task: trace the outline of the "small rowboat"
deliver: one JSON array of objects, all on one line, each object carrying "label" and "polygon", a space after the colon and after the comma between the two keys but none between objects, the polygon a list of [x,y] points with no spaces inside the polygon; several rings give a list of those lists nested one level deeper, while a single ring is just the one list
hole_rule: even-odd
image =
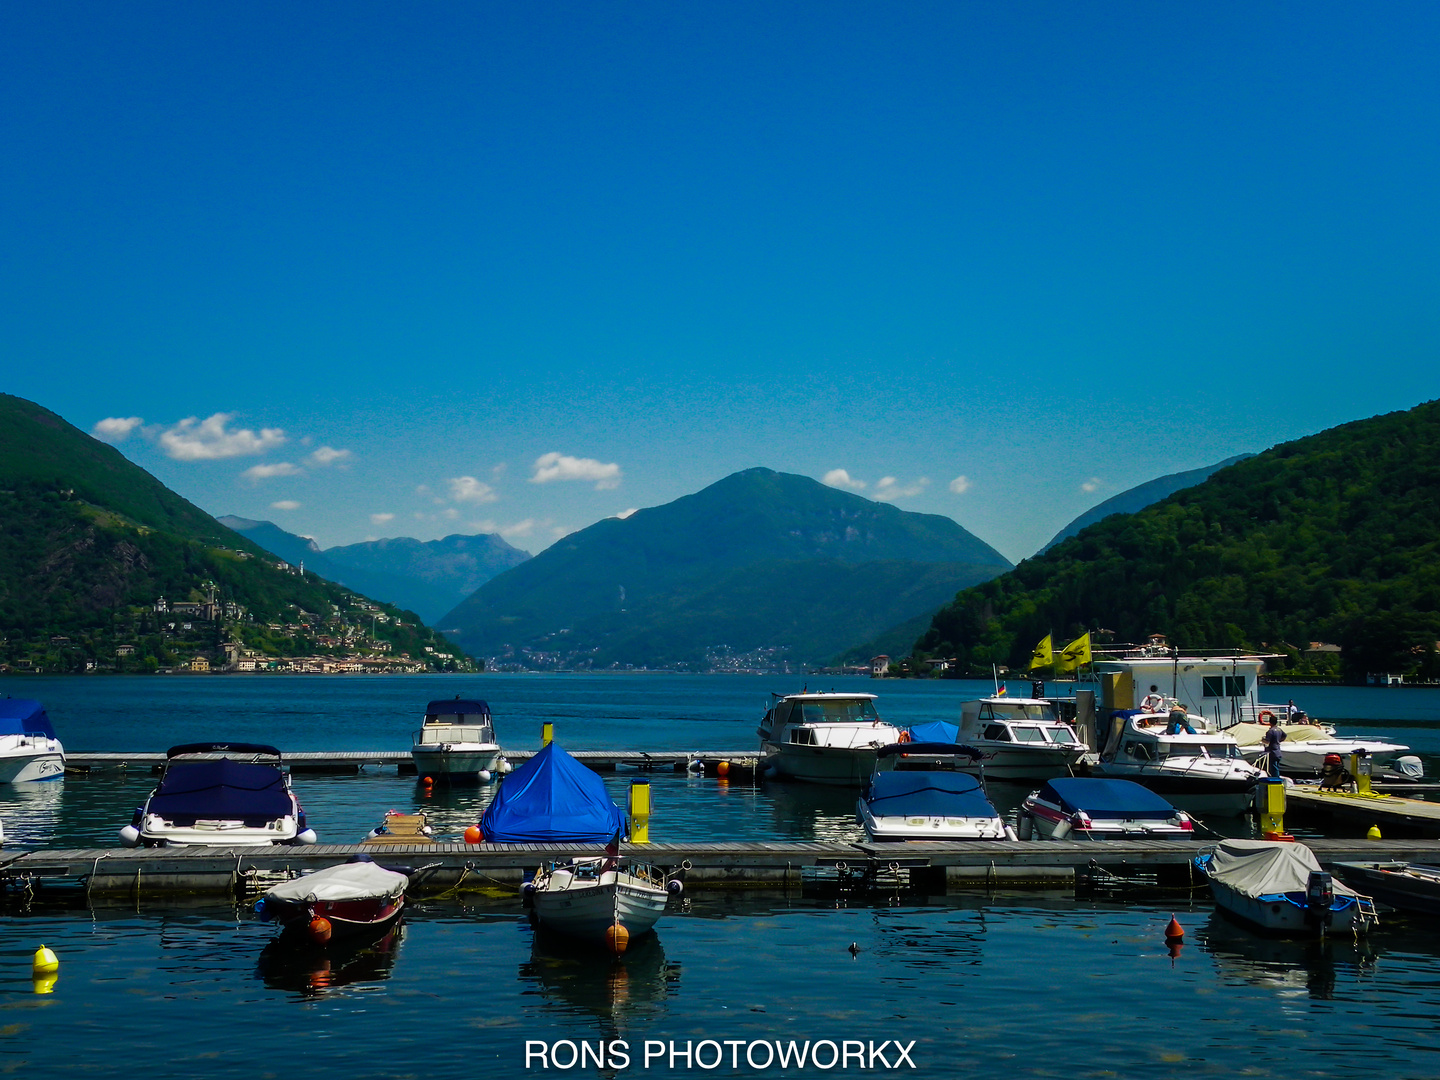
[{"label": "small rowboat", "polygon": [[395,922],[403,910],[408,875],[378,866],[367,855],[355,855],[349,862],[326,868],[272,887],[256,904],[256,911],[264,920],[278,922],[286,933],[304,933],[314,943],[323,944],[334,938],[346,938],[372,932],[378,933]]},{"label": "small rowboat", "polygon": [[525,888],[538,922],[547,929],[595,944],[602,944],[617,956],[625,952],[630,940],[649,933],[666,908],[670,891],[679,892],[680,882],[645,864],[620,865],[615,857],[572,860],[543,868]]}]

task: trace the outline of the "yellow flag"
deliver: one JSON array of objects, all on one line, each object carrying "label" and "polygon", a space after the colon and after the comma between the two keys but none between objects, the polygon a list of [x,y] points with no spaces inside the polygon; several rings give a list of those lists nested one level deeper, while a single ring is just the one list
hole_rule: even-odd
[{"label": "yellow flag", "polygon": [[1092,662],[1090,635],[1087,631],[1085,634],[1068,644],[1062,651],[1056,662],[1056,673],[1067,673],[1075,671],[1078,666]]},{"label": "yellow flag", "polygon": [[1048,633],[1034,648],[1029,665],[1029,671],[1051,666],[1054,661],[1052,639]]}]

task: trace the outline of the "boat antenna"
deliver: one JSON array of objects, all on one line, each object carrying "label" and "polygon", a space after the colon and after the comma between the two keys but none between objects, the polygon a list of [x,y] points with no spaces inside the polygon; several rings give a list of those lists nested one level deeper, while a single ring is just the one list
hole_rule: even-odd
[{"label": "boat antenna", "polygon": [[992,662],[992,678],[994,685],[994,691],[997,696],[999,692],[998,675],[998,667]]}]

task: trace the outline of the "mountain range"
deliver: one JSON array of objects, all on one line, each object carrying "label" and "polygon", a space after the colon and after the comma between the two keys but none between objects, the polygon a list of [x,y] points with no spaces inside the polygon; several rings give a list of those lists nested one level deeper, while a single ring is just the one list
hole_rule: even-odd
[{"label": "mountain range", "polygon": [[1134,514],[1107,517],[1010,572],[963,591],[939,612],[915,647],[920,655],[957,657],[960,671],[993,663],[1020,666],[1046,633],[1070,639],[1088,630],[1136,643],[1157,632],[1184,648],[1267,649],[1295,658],[1313,641],[1340,645],[1343,673],[1354,680],[1379,671],[1440,678],[1440,403],[1430,402],[1413,409],[1358,421],[1272,448]]},{"label": "mountain range", "polygon": [[492,579],[440,621],[473,655],[524,666],[729,668],[770,667],[828,660],[847,647],[935,609],[959,588],[991,578],[1012,566],[1002,555],[947,517],[907,512],[820,484],[811,478],[755,468],[731,475],[694,494],[628,516],[599,521]]},{"label": "mountain range", "polygon": [[530,558],[528,553],[513,547],[497,535],[451,535],[439,540],[423,541],[407,537],[384,539],[322,549],[311,539],[285,531],[273,523],[226,515],[217,520],[280,558],[372,598],[377,598],[414,612],[428,625],[437,625],[439,619],[495,575]]}]

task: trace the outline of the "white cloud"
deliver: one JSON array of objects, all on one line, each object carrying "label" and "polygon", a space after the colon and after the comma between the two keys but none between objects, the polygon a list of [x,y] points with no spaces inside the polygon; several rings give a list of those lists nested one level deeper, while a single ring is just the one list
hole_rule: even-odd
[{"label": "white cloud", "polygon": [[507,526],[501,527],[498,531],[501,536],[506,539],[528,537],[533,533],[538,523],[532,518],[528,518]]},{"label": "white cloud", "polygon": [[314,466],[327,467],[333,464],[346,462],[353,456],[351,451],[347,449],[336,449],[323,444],[308,456],[307,461]]},{"label": "white cloud", "polygon": [[426,484],[420,484],[415,490],[416,494],[423,495],[429,495],[431,489]]},{"label": "white cloud", "polygon": [[971,482],[966,476],[962,475],[952,480],[948,485],[949,491],[957,495],[966,493],[971,488]]},{"label": "white cloud", "polygon": [[877,483],[872,497],[877,501],[892,502],[900,499],[913,497],[922,493],[929,484],[928,479],[923,477],[908,485],[902,485],[894,476],[882,477]]},{"label": "white cloud", "polygon": [[867,486],[865,482],[850,476],[847,470],[838,468],[828,471],[821,481],[828,486],[853,491],[862,491]]},{"label": "white cloud", "polygon": [[226,426],[235,414],[229,413],[217,413],[200,422],[196,417],[185,418],[159,434],[159,442],[171,459],[184,461],[213,460],[260,454],[284,444],[287,440],[283,430],[278,428],[263,428],[257,433],[249,428],[231,429]]},{"label": "white cloud", "polygon": [[615,518],[623,520],[628,518],[637,512],[638,508],[632,507],[614,515]]},{"label": "white cloud", "polygon": [[467,522],[468,527],[481,534],[497,534],[508,540],[527,537],[533,534],[537,528],[551,528],[551,521],[538,521],[533,518],[527,518],[508,525],[503,525],[492,519]]},{"label": "white cloud", "polygon": [[243,479],[253,484],[263,480],[286,476],[291,476],[303,473],[299,467],[289,462],[277,462],[279,463],[255,465],[241,474]]},{"label": "white cloud", "polygon": [[391,513],[376,513],[370,515],[370,520],[374,525],[379,526],[386,524],[395,519],[395,514]]},{"label": "white cloud", "polygon": [[1080,489],[1086,493],[1092,493],[1098,489],[1103,482],[1099,478],[1093,477],[1080,485]]},{"label": "white cloud", "polygon": [[602,463],[594,459],[581,459],[554,452],[550,452],[536,459],[530,481],[534,483],[575,480],[596,482],[596,490],[609,490],[618,487],[623,475],[620,466],[615,463]]},{"label": "white cloud", "polygon": [[143,419],[138,417],[112,417],[103,419],[96,423],[92,430],[92,435],[100,440],[116,443],[123,441],[138,427],[143,424]]},{"label": "white cloud", "polygon": [[454,501],[481,504],[495,502],[499,497],[490,486],[472,476],[462,476],[449,479],[450,495]]},{"label": "white cloud", "polygon": [[271,508],[283,511],[291,511],[299,509],[302,504],[294,500],[280,500],[270,504]]},{"label": "white cloud", "polygon": [[562,526],[555,526],[551,528],[551,534],[554,540],[558,541],[571,533],[571,530]]},{"label": "white cloud", "polygon": [[440,515],[443,519],[452,521],[457,519],[459,516],[459,512],[455,507],[450,507],[442,511]]}]

